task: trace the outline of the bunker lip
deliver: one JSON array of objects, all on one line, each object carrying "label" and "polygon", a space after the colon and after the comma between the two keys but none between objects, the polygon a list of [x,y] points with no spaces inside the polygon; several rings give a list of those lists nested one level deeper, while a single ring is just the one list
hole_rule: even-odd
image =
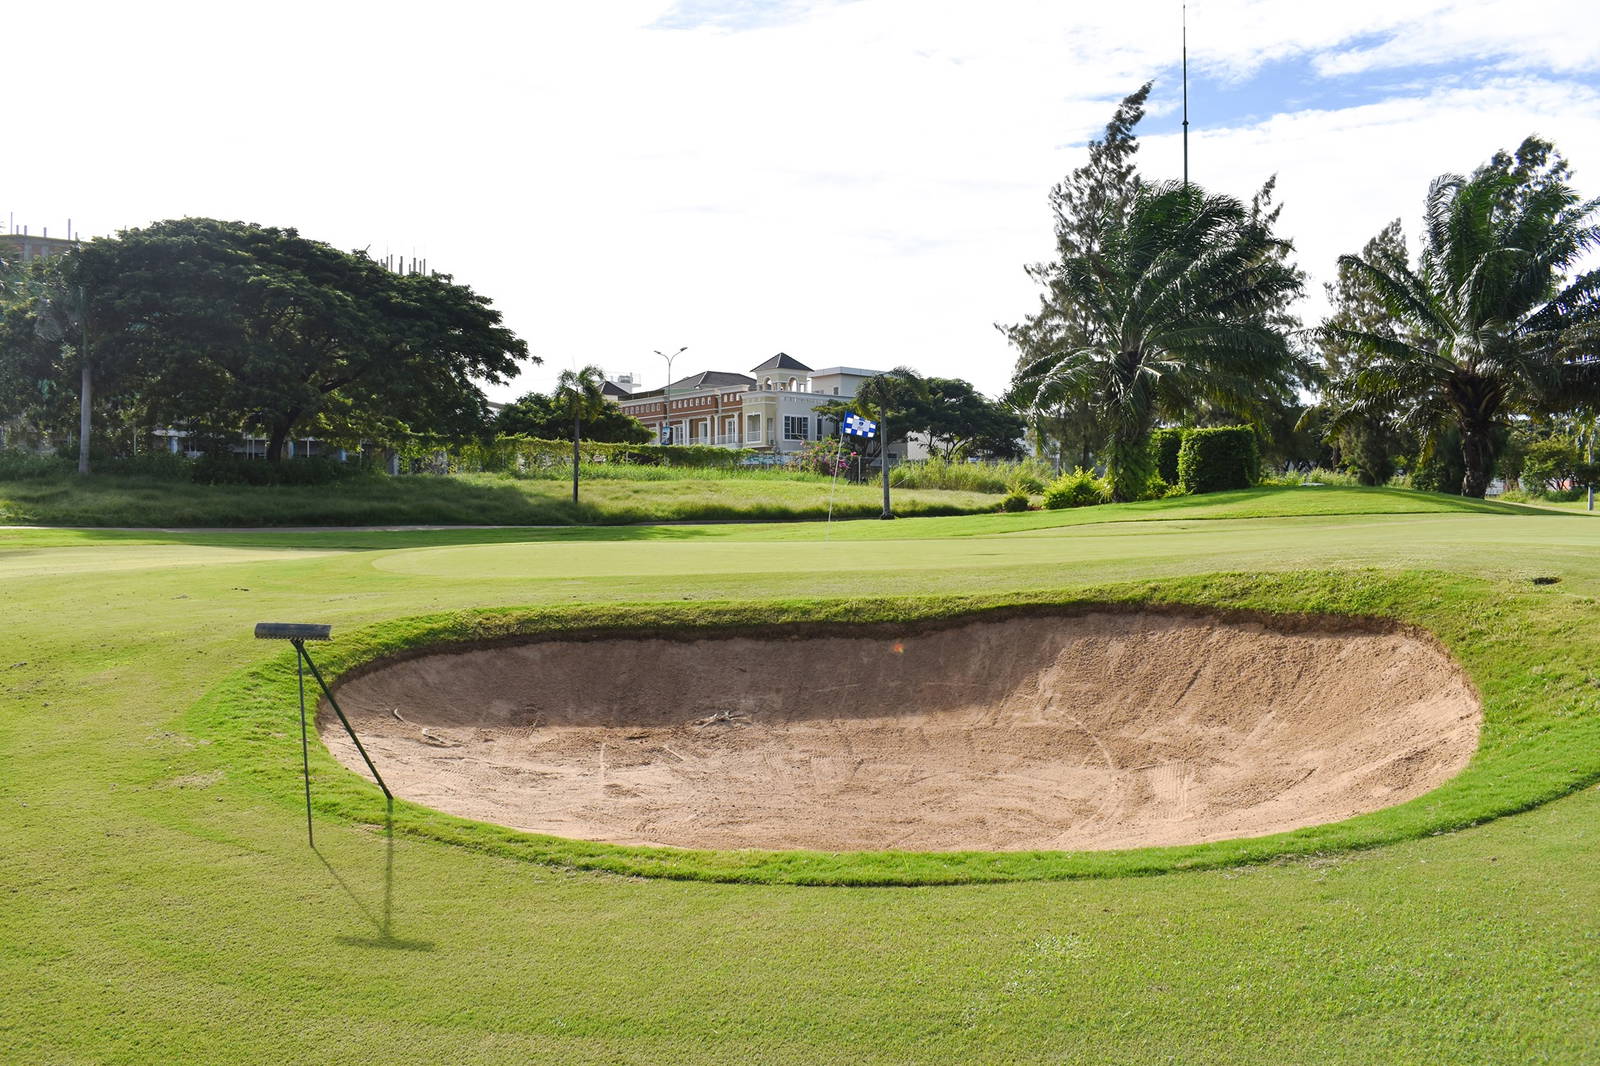
[{"label": "bunker lip", "polygon": [[[366,664],[341,678],[337,696],[397,794],[439,810],[520,829],[606,843],[719,849],[900,850],[1083,850],[1186,844],[1281,832],[1381,809],[1428,792],[1465,766],[1476,746],[1482,707],[1459,666],[1429,633],[1373,619],[1110,606],[1017,610],[896,625],[804,624],[741,630],[600,631],[431,649]],[[324,741],[340,761],[360,772],[359,756],[342,734],[324,730]]]}]

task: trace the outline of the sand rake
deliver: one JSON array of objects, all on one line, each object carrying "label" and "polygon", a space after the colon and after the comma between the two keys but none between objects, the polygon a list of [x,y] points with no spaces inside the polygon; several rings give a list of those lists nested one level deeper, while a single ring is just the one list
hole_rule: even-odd
[{"label": "sand rake", "polygon": [[308,844],[314,848],[309,770],[309,749],[304,677],[308,668],[391,806],[393,796],[306,649],[305,641],[331,640],[331,625],[319,624],[262,622],[255,625],[254,636],[258,639],[285,639],[295,646],[297,654],[297,675],[299,691],[300,719]]}]

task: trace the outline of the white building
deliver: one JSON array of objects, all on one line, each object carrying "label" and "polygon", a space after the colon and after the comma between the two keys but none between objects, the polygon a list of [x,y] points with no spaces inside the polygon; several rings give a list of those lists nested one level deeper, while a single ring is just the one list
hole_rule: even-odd
[{"label": "white building", "polygon": [[[621,409],[653,430],[661,443],[752,449],[780,456],[798,452],[807,442],[827,439],[836,429],[834,422],[816,409],[833,401],[853,399],[861,383],[884,372],[840,365],[817,371],[781,352],[745,373],[706,371],[674,381],[664,389],[636,391],[616,385],[606,393]],[[891,464],[908,457],[904,437],[891,442],[888,449]]]}]

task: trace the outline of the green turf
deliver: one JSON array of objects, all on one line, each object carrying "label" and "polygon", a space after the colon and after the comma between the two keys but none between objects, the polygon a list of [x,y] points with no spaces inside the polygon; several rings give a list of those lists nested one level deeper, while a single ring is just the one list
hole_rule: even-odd
[{"label": "green turf", "polygon": [[[731,519],[789,520],[826,517],[831,499],[834,514],[845,517],[874,516],[881,512],[881,491],[876,486],[770,471],[668,470],[666,480],[631,477],[591,478],[580,485],[580,505],[571,504],[570,482],[491,475],[368,477],[317,486],[259,486],[209,485],[147,477],[92,476],[0,482],[0,523],[83,526],[252,526],[454,524],[572,525]],[[896,510],[906,514],[961,514],[995,509],[997,497],[984,493],[921,489],[896,491]]]},{"label": "green turf", "polygon": [[[599,845],[495,829],[406,804],[399,806],[404,833],[554,865],[679,879],[830,885],[905,885],[1117,876],[1236,865],[1283,856],[1365,847],[1459,828],[1525,809],[1600,779],[1600,717],[1584,714],[1591,677],[1583,664],[1600,655],[1600,636],[1554,654],[1594,603],[1569,603],[1538,584],[1520,588],[1429,571],[1390,576],[1360,570],[1344,574],[1216,575],[1177,581],[997,596],[766,602],[758,604],[622,605],[614,607],[468,611],[392,621],[351,634],[322,656],[328,678],[366,662],[428,648],[584,632],[626,637],[671,630],[711,636],[764,629],[778,635],[821,624],[911,641],[919,625],[950,618],[974,619],[1019,611],[1072,611],[1103,605],[1191,605],[1209,610],[1331,614],[1416,625],[1438,634],[1479,683],[1486,720],[1478,753],[1468,770],[1421,799],[1347,821],[1249,840],[1112,852],[910,853],[723,852]],[[283,759],[284,711],[296,698],[294,656],[287,653],[214,687],[183,721],[188,733],[212,741],[207,772],[226,772],[251,781],[288,808],[301,802],[296,767]],[[325,750],[318,750],[317,772],[333,783],[318,794],[318,809],[360,824],[377,819],[377,786],[344,772]],[[1509,660],[1486,635],[1490,623],[1523,631],[1525,652]]]},{"label": "green turf", "polygon": [[[324,814],[313,853],[280,780],[230,760],[227,722],[200,729],[187,717],[210,689],[282,651],[248,638],[254,620],[316,616],[344,637],[395,618],[507,605],[594,613],[604,606],[875,597],[1029,597],[1137,581],[1220,603],[1322,587],[1314,608],[1385,607],[1430,616],[1486,689],[1515,697],[1498,711],[1494,758],[1553,752],[1596,719],[1594,596],[1600,595],[1600,525],[1553,511],[1334,514],[1197,521],[1177,507],[1154,520],[1034,527],[989,516],[821,527],[715,527],[537,533],[505,533],[151,536],[30,531],[0,536],[0,580],[14,619],[0,637],[0,827],[0,1062],[118,1062],[1429,1063],[1590,1062],[1600,1041],[1600,791],[1590,786],[1519,815],[1364,850],[1163,876],[908,888],[829,888],[684,882],[560,868],[409,835]],[[1505,763],[1485,787],[1516,789],[1536,777],[1556,791],[1586,768]],[[340,770],[322,767],[318,792],[338,802]],[[1256,590],[1218,572],[1269,574]]]}]

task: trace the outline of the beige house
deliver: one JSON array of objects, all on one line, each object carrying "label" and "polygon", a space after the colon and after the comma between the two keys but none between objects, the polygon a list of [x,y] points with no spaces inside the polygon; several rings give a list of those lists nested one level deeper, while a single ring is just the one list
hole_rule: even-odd
[{"label": "beige house", "polygon": [[[606,395],[624,411],[653,430],[659,443],[752,449],[780,456],[800,451],[808,441],[827,439],[835,429],[834,422],[815,410],[822,404],[853,398],[861,382],[884,372],[843,366],[816,370],[781,352],[745,373],[706,371],[674,381],[664,389],[633,392],[621,378],[607,384]],[[908,457],[904,439],[891,442],[888,450],[891,463]]]}]

